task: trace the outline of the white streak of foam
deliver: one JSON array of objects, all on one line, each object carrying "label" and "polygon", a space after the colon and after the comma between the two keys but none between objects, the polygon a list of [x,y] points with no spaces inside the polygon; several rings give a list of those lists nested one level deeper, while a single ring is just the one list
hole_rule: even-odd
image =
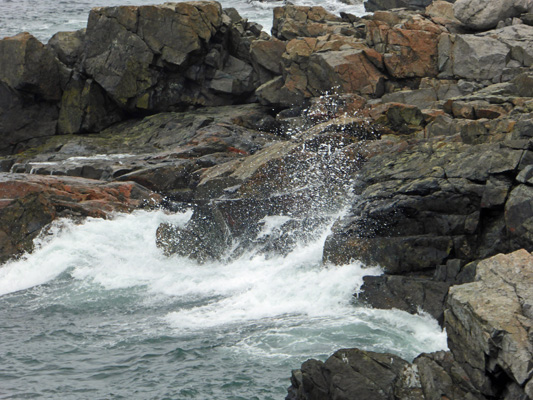
[{"label": "white streak of foam", "polygon": [[160,212],[141,212],[130,215],[118,215],[112,220],[89,219],[79,226],[67,221],[55,224],[55,235],[39,239],[35,252],[19,260],[10,262],[0,269],[0,295],[14,292],[45,284],[64,273],[77,280],[108,290],[140,287],[141,302],[152,303],[175,304],[177,308],[161,316],[162,320],[180,335],[214,329],[226,332],[256,325],[269,324],[275,328],[265,335],[253,336],[243,341],[242,346],[257,349],[272,345],[268,340],[282,343],[276,353],[291,353],[290,348],[304,346],[311,339],[328,351],[329,346],[337,340],[321,333],[338,331],[348,338],[362,326],[379,342],[378,349],[401,352],[409,338],[416,338],[416,343],[407,346],[420,351],[430,351],[446,348],[446,337],[434,320],[397,311],[382,311],[353,306],[353,295],[362,283],[363,276],[382,273],[378,268],[364,268],[358,261],[342,266],[325,266],[321,263],[324,240],[328,231],[315,241],[298,247],[288,255],[270,258],[246,255],[227,263],[213,262],[202,265],[183,257],[164,257],[155,244],[155,232],[161,221],[184,225],[192,213],[171,215]]},{"label": "white streak of foam", "polygon": [[269,235],[277,229],[282,228],[280,227],[291,219],[290,217],[281,215],[275,216],[266,216],[258,222],[263,224],[262,229],[257,236],[258,239],[265,237]]},{"label": "white streak of foam", "polygon": [[55,222],[52,228],[54,235],[50,237],[43,236],[35,241],[36,249],[33,253],[24,255],[21,259],[9,262],[0,268],[0,295],[11,293],[47,283],[66,271],[70,271],[75,278],[83,279],[87,278],[111,287],[127,286],[139,282],[139,269],[142,269],[144,278],[149,279],[150,265],[163,257],[155,245],[155,232],[160,223],[166,221],[183,225],[190,217],[191,213],[169,215],[159,211],[150,213],[146,212],[139,212],[128,215],[117,215],[114,219],[106,220],[89,218],[83,224],[77,225],[71,221],[63,220]]}]

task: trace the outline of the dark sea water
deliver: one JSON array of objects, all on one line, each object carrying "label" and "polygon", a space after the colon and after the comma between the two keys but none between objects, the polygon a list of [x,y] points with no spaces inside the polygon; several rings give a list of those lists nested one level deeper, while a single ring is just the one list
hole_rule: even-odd
[{"label": "dark sea water", "polygon": [[[89,12],[92,7],[122,5],[137,5],[160,4],[166,2],[159,0],[115,0],[111,1],[99,0],[0,0],[0,37],[11,36],[24,31],[28,31],[45,43],[55,33],[59,31],[71,31],[80,29],[86,26]],[[272,11],[275,6],[283,5],[283,1],[227,0],[220,1],[223,7],[235,7],[243,17],[263,25],[265,31],[270,32],[272,24]],[[338,13],[342,11],[360,15],[364,14],[364,8],[361,2],[354,0],[354,5],[349,5],[337,0],[295,0],[290,3],[305,5],[321,5],[333,13]]]},{"label": "dark sea water", "polygon": [[[321,266],[322,247],[327,229],[314,241],[301,246],[285,257],[244,256],[231,262],[200,265],[185,258],[163,256],[154,241],[156,227],[163,221],[184,224],[190,215],[143,211],[109,220],[91,219],[81,226],[63,220],[54,226],[55,234],[37,240],[39,249],[24,259],[0,266],[0,399],[284,399],[291,371],[310,357],[324,359],[338,348],[353,347],[392,352],[410,360],[422,351],[435,351],[446,347],[446,337],[433,319],[396,311],[379,311],[355,305],[352,294],[361,283],[363,275],[380,273],[378,269],[363,269],[360,263],[341,266]],[[271,216],[264,229],[271,232],[281,220]]]}]

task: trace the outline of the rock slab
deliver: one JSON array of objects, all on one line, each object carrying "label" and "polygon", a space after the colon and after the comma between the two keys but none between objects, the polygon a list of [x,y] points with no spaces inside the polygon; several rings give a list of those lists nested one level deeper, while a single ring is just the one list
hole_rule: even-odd
[{"label": "rock slab", "polygon": [[483,395],[499,398],[533,398],[533,383],[531,379],[533,352],[533,341],[531,335],[533,324],[533,256],[525,250],[519,250],[507,255],[500,254],[480,262],[477,267],[475,282],[452,287],[449,293],[445,315],[449,346],[456,359],[463,367],[476,387]]}]

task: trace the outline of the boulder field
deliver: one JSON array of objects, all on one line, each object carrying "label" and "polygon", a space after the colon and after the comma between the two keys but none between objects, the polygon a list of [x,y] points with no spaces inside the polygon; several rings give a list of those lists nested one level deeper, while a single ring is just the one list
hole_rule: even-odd
[{"label": "boulder field", "polygon": [[[86,30],[58,33],[45,45],[26,32],[0,41],[0,263],[32,249],[32,242],[55,218],[105,217],[143,207],[162,207],[171,211],[187,206],[195,209],[187,226],[160,225],[155,239],[164,254],[184,254],[201,262],[239,255],[246,251],[288,252],[300,241],[312,238],[325,221],[335,222],[324,246],[324,263],[342,264],[355,260],[383,267],[384,275],[367,277],[356,300],[378,308],[396,308],[414,313],[421,309],[436,317],[447,331],[450,351],[424,354],[411,361],[357,349],[341,349],[324,362],[311,359],[293,372],[287,399],[533,399],[532,358],[533,207],[533,7],[530,1],[462,1],[368,0],[369,16],[333,15],[320,7],[286,5],[274,8],[272,35],[232,10],[204,1],[133,7],[102,7],[91,10]],[[279,216],[294,235],[264,233],[266,217]],[[348,209],[339,219],[338,210]]]}]

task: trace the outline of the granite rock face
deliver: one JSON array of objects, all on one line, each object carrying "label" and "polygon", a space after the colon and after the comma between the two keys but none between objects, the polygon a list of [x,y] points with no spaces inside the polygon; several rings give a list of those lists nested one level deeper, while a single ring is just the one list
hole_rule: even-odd
[{"label": "granite rock face", "polygon": [[[363,166],[359,200],[353,209],[353,216],[348,217],[331,239],[333,248],[346,252],[345,256],[330,253],[326,244],[326,256],[333,260],[347,260],[356,255],[365,262],[381,264],[386,272],[394,274],[421,271],[446,263],[449,259],[459,259],[466,263],[502,251],[512,250],[513,244],[517,239],[516,227],[505,224],[504,214],[506,201],[517,176],[523,166],[519,163],[530,150],[527,141],[519,148],[496,144],[469,145],[453,143],[444,144],[440,141],[436,148],[429,142],[422,147],[406,148],[392,154],[383,154],[371,159]],[[524,198],[517,187],[517,202]],[[518,220],[507,211],[508,219]],[[343,244],[335,243],[337,236]],[[410,251],[401,251],[404,246]],[[526,243],[530,248],[533,243]],[[516,210],[511,201],[510,206]]]},{"label": "granite rock face", "polygon": [[124,110],[160,110],[167,109],[172,105],[186,104],[209,105],[217,104],[216,96],[205,90],[209,85],[198,86],[204,80],[208,81],[213,79],[212,87],[217,89],[217,72],[231,74],[231,69],[236,67],[231,65],[233,59],[229,59],[230,65],[223,58],[218,69],[213,69],[211,79],[205,77],[206,72],[192,66],[199,64],[208,53],[212,39],[222,26],[222,9],[218,3],[210,2],[198,2],[194,3],[168,3],[162,6],[120,7],[110,7],[95,9],[91,12],[85,36],[85,47],[83,57],[83,68]]},{"label": "granite rock face", "polygon": [[93,180],[70,177],[56,177],[37,175],[0,173],[0,262],[4,262],[14,256],[19,255],[26,251],[31,251],[33,247],[33,240],[47,224],[60,217],[106,217],[114,212],[125,212],[144,206],[156,206],[161,200],[160,196],[132,182],[120,183],[109,183]]},{"label": "granite rock face", "polygon": [[531,291],[533,276],[533,256],[525,250],[520,250],[506,255],[501,254],[482,261],[477,265],[475,282],[452,287],[447,303],[446,324],[450,348],[456,359],[465,370],[474,386],[487,397],[508,398],[531,398],[533,394],[533,384],[531,380],[531,364],[533,345],[530,333],[533,323],[531,311],[533,296]]},{"label": "granite rock face", "polygon": [[[244,20],[235,12],[224,13],[219,3],[211,2],[193,2],[137,7],[102,7],[91,11],[87,28],[76,32],[62,32],[55,35],[46,47],[27,32],[0,41],[0,80],[5,102],[0,113],[0,131],[7,140],[0,147],[2,154],[17,152],[41,144],[47,137],[59,134],[94,133],[133,115],[142,116],[158,112],[179,110],[193,106],[213,106],[251,102],[256,87],[280,73],[270,60],[265,64],[265,58],[256,48],[254,62],[250,54],[252,41],[259,39],[267,42],[269,37],[258,25]],[[45,125],[25,121],[25,115],[30,115],[29,119],[46,121]],[[273,46],[279,54],[280,41]]]},{"label": "granite rock face", "polygon": [[60,99],[62,94],[62,85],[68,76],[66,69],[55,57],[52,51],[47,48],[34,37],[28,33],[22,33],[13,37],[4,39],[0,41],[0,80],[14,89],[30,93],[45,101],[56,101]]},{"label": "granite rock face", "polygon": [[453,76],[460,78],[497,83],[511,80],[532,65],[532,53],[531,44],[528,39],[533,31],[533,27],[525,25],[510,26],[480,34],[472,34],[442,35],[439,40],[439,63],[440,77]]},{"label": "granite rock face", "polygon": [[46,46],[52,50],[60,61],[68,67],[71,68],[77,67],[80,61],[85,42],[85,36],[86,28],[71,32],[58,32],[49,40]]},{"label": "granite rock face", "polygon": [[443,31],[442,27],[419,15],[413,15],[402,21],[395,20],[389,12],[376,13],[371,21],[367,23],[367,43],[376,50],[383,55],[383,62],[388,74],[395,78],[429,77],[436,76],[438,72],[437,68],[438,50],[437,45],[439,37]]},{"label": "granite rock face", "polygon": [[0,145],[0,154],[10,153],[16,149],[18,144],[32,139],[49,137],[55,134],[58,115],[57,101],[61,100],[63,87],[68,79],[68,72],[66,67],[56,59],[54,53],[28,33],[22,33],[13,37],[0,40],[0,134],[3,139]]},{"label": "granite rock face", "polygon": [[[530,332],[533,322],[531,313],[533,268],[533,256],[523,249],[506,255],[500,254],[477,263],[475,281],[451,287],[446,306],[445,323],[450,351],[422,354],[410,363],[392,356],[367,352],[357,349],[339,350],[324,363],[316,360],[307,360],[300,370],[293,371],[287,399],[379,398],[400,400],[467,399],[527,399],[532,397],[531,370],[531,359],[533,348]],[[379,369],[374,365],[375,360],[379,362]]]},{"label": "granite rock face", "polygon": [[499,22],[508,18],[518,17],[523,13],[530,12],[533,8],[533,2],[527,0],[457,0],[454,5],[454,11],[455,17],[468,27],[474,30],[487,30],[496,27]]},{"label": "granite rock face", "polygon": [[[156,239],[163,253],[191,257],[201,262],[245,254],[287,254],[301,241],[316,239],[321,227],[349,198],[348,214],[336,222],[324,248],[324,262],[343,264],[355,259],[384,267],[385,275],[366,278],[358,300],[373,306],[417,312],[421,307],[450,329],[450,352],[420,355],[413,363],[357,350],[342,350],[326,362],[310,361],[293,375],[290,399],[352,398],[441,399],[525,398],[531,392],[526,358],[530,357],[528,295],[516,276],[528,277],[526,252],[533,250],[533,72],[532,20],[528,2],[485,2],[491,17],[485,18],[481,10],[471,19],[463,1],[452,3],[434,2],[422,12],[428,1],[369,1],[379,8],[407,7],[366,16],[332,15],[323,8],[288,5],[274,9],[273,37],[261,31],[260,26],[213,2],[169,3],[158,6],[94,8],[85,31],[56,34],[45,47],[28,33],[0,40],[0,169],[5,172],[0,214],[1,261],[31,248],[31,240],[56,217],[108,216],[108,212],[133,210],[152,199],[173,211],[190,205],[195,209],[187,226],[161,225]],[[483,33],[475,20],[494,17],[498,28]],[[513,310],[506,315],[492,300]],[[521,253],[481,260],[521,249]],[[482,290],[484,304],[472,294]]]}]

